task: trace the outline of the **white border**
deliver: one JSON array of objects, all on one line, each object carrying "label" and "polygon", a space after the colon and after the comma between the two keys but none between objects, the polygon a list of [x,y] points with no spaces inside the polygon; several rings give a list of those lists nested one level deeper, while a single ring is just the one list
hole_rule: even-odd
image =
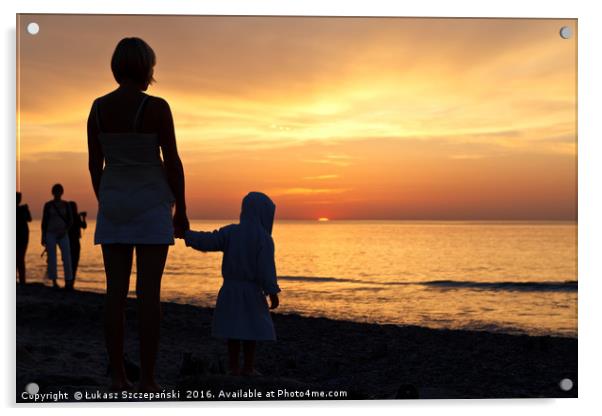
[{"label": "white border", "polygon": [[[279,0],[217,0],[213,1],[169,0],[128,1],[118,0],[93,1],[43,0],[22,0],[17,4],[3,2],[0,16],[3,31],[1,77],[3,96],[0,102],[0,115],[4,133],[2,139],[2,195],[6,197],[0,207],[0,230],[4,231],[1,238],[0,263],[6,271],[2,280],[3,307],[2,320],[4,336],[1,345],[1,362],[0,393],[4,406],[10,406],[14,397],[14,311],[14,284],[10,276],[14,262],[14,211],[12,207],[15,183],[15,13],[190,14],[312,15],[466,17],[547,17],[579,19],[579,308],[579,400],[498,400],[395,402],[307,402],[190,404],[152,404],[143,410],[151,414],[164,413],[166,408],[193,413],[223,411],[258,414],[269,413],[304,414],[316,411],[331,413],[336,408],[361,415],[374,406],[379,412],[394,413],[418,411],[430,414],[448,413],[466,415],[506,415],[510,412],[534,412],[557,415],[592,413],[598,402],[600,383],[601,326],[596,317],[602,317],[600,305],[602,269],[598,260],[602,251],[601,227],[602,199],[600,195],[602,174],[600,113],[602,63],[600,57],[602,34],[602,19],[595,7],[597,2],[581,0],[528,2],[524,0],[509,0],[493,2],[460,0],[371,1]],[[42,411],[50,415],[74,411],[79,413],[84,409],[77,405],[43,407]],[[106,414],[107,409],[98,405],[88,411],[94,414]]]}]

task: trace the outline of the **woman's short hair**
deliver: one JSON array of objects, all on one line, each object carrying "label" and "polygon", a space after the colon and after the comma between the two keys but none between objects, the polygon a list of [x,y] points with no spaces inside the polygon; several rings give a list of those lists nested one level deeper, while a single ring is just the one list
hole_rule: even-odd
[{"label": "woman's short hair", "polygon": [[128,80],[145,85],[150,84],[155,81],[152,75],[156,60],[155,54],[151,47],[142,39],[133,37],[124,38],[117,44],[111,60],[111,68],[115,79],[120,85],[123,81]]}]

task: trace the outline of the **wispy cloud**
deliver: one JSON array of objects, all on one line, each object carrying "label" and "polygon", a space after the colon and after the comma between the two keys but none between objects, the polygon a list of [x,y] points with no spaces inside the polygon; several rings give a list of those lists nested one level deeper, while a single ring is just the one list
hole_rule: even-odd
[{"label": "wispy cloud", "polygon": [[351,161],[355,158],[349,155],[341,154],[330,154],[316,159],[304,159],[303,161],[307,163],[318,164],[323,164],[336,166],[343,167],[347,167],[352,165]]},{"label": "wispy cloud", "polygon": [[453,155],[448,156],[450,159],[461,160],[472,160],[481,159],[485,157],[484,155],[480,154],[457,154]]},{"label": "wispy cloud", "polygon": [[307,195],[312,195],[335,194],[341,194],[347,192],[351,190],[351,188],[314,188],[294,187],[296,188],[275,189],[270,191],[270,194],[281,196]]},{"label": "wispy cloud", "polygon": [[326,175],[307,176],[306,176],[302,179],[311,180],[323,180],[336,179],[340,177],[340,175],[336,174],[324,174]]}]

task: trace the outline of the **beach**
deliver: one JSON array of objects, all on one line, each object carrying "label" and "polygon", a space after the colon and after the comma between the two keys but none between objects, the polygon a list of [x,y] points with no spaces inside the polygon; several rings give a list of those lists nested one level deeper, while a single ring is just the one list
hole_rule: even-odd
[{"label": "beach", "polygon": [[[181,393],[175,400],[202,400],[207,398],[187,396],[185,392],[212,392],[210,399],[226,400],[281,399],[307,399],[303,392],[330,392],[331,396],[314,396],[315,399],[400,399],[577,397],[577,339],[565,337],[517,335],[480,331],[432,329],[415,326],[384,325],[300,316],[290,313],[273,313],[278,341],[259,343],[256,368],[264,375],[257,377],[234,377],[226,375],[226,347],[223,341],[210,337],[212,308],[164,302],[160,349],[157,367],[157,379],[164,389]],[[16,287],[16,401],[23,402],[22,393],[27,383],[36,382],[41,392],[106,392],[109,383],[102,325],[104,295],[79,291],[66,292],[37,283]],[[128,299],[126,318],[126,354],[132,376],[137,372],[138,351],[137,324],[135,299]],[[559,388],[559,381],[566,378],[574,381],[574,386],[568,393]],[[289,392],[290,396],[266,398],[271,390]],[[97,397],[92,394],[88,400],[106,400]],[[218,392],[227,393],[218,398]]]}]

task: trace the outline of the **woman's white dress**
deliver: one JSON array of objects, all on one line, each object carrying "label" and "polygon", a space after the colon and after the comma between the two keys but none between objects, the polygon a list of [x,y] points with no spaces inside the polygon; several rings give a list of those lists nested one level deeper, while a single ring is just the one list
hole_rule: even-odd
[{"label": "woman's white dress", "polygon": [[94,240],[95,244],[174,244],[172,213],[174,198],[168,183],[160,153],[158,134],[138,133],[139,120],[148,96],[145,95],[134,120],[132,132],[120,133],[110,133],[102,132],[98,109],[98,100],[94,103],[99,132],[98,136],[105,160],[99,192],[99,205]]}]

